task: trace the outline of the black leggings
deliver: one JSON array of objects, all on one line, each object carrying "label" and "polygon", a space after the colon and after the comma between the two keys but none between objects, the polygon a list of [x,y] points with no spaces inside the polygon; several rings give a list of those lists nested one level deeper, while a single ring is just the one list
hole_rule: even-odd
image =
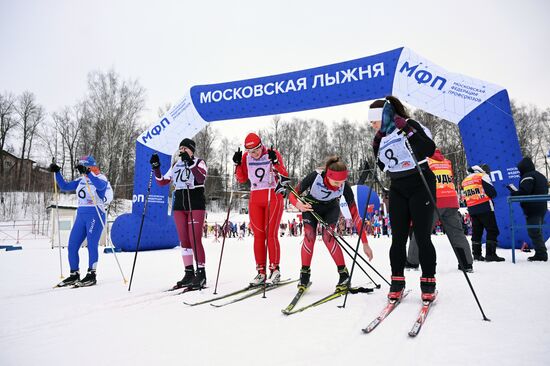
[{"label": "black leggings", "polygon": [[[419,174],[415,174],[391,181],[389,200],[389,212],[392,229],[392,244],[390,250],[390,259],[393,276],[403,276],[406,259],[406,248],[411,220],[414,234],[418,244],[419,254],[419,260],[422,270],[422,277],[434,277],[436,267],[436,254],[435,249],[431,241],[432,223],[434,212],[434,207]],[[428,169],[423,172],[433,197],[435,198],[436,187],[434,174]]]}]

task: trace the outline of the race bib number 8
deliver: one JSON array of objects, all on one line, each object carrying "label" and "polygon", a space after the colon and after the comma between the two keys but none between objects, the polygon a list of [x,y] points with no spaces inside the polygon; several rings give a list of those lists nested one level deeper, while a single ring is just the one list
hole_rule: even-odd
[{"label": "race bib number 8", "polygon": [[381,147],[379,151],[379,159],[385,166],[385,170],[389,170],[391,172],[398,172],[412,169],[415,165],[413,157],[405,145],[405,137],[398,135],[396,130],[391,134],[383,138],[381,142]]}]

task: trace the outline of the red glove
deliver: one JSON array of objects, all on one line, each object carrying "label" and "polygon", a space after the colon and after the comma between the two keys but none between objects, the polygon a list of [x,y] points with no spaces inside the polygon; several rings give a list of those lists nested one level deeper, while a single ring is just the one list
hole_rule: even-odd
[{"label": "red glove", "polygon": [[408,126],[406,119],[398,115],[395,115],[394,119],[395,125],[398,129],[403,130]]},{"label": "red glove", "polygon": [[381,140],[385,135],[380,129],[376,134],[373,140],[372,147],[377,151],[379,147]]}]

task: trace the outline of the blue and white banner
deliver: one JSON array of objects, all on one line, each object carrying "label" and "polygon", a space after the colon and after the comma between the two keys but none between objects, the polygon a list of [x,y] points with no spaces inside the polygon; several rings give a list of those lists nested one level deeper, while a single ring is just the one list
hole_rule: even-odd
[{"label": "blue and white banner", "polygon": [[[169,167],[171,155],[183,138],[193,136],[209,122],[286,113],[367,101],[394,95],[413,106],[457,124],[462,136],[469,165],[487,163],[492,169],[491,175],[498,193],[495,204],[500,233],[499,241],[501,246],[510,247],[510,219],[506,202],[507,190],[503,187],[509,183],[517,183],[517,164],[522,158],[506,90],[497,85],[446,70],[406,48],[399,48],[384,53],[330,65],[282,74],[217,84],[194,86],[187,90],[184,98],[156,123],[146,130],[136,141],[136,158],[133,211],[130,218],[123,216],[115,221],[112,232],[112,242],[124,250],[135,250],[139,220],[143,212],[143,203],[150,175],[149,157],[154,152],[159,152],[163,171]],[[177,245],[177,237],[172,221],[168,216],[167,188],[157,187],[153,181],[152,194],[144,224],[145,228],[140,247],[145,249],[166,248]],[[518,230],[516,247],[523,241],[529,241],[526,230]],[[521,215],[517,209],[514,221],[523,222]],[[545,232],[546,239],[550,232]]]},{"label": "blue and white banner", "polygon": [[403,48],[395,72],[392,90],[392,94],[401,100],[415,107],[446,120],[457,124],[467,115],[497,93],[503,90],[502,87],[460,74],[450,72],[426,59],[407,48]]}]

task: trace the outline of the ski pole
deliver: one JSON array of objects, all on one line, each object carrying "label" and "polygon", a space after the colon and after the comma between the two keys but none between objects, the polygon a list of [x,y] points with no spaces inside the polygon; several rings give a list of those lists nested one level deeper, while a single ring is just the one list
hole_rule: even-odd
[{"label": "ski pole", "polygon": [[[314,211],[310,211],[314,217],[323,228],[328,231],[330,235],[334,238],[337,243],[344,251],[349,257],[353,259],[353,257],[342,243],[342,242],[346,244],[349,248],[349,249],[353,251],[353,247],[347,243],[345,239],[334,231],[332,227],[327,223]],[[382,287],[378,284],[377,284],[371,276],[364,270],[362,266],[358,264],[359,267],[363,272],[371,281],[378,288]],[[357,253],[358,257],[364,261],[365,263],[369,265],[368,261],[363,257]]]},{"label": "ski pole", "polygon": [[131,275],[129,283],[128,291],[132,290],[131,289],[132,282],[136,263],[138,254],[144,220],[146,214],[146,210],[149,196],[151,189],[153,174],[153,170],[151,170],[151,171],[148,184],[147,191],[144,202],[144,206],[141,220],[137,243],[136,246],[136,250],[134,259],[132,269]]},{"label": "ski pole", "polygon": [[[53,173],[53,177],[54,191],[56,198],[56,210],[57,224],[58,242],[59,252],[60,274],[60,279],[64,278],[63,274],[62,259],[61,242],[60,229],[59,208],[59,196],[57,188],[57,184],[55,176],[55,173]],[[55,163],[55,159],[52,159],[52,163]],[[53,237],[52,240],[53,242]]]},{"label": "ski pole", "polygon": [[[335,238],[338,236],[322,218],[315,212],[311,210],[312,214],[321,225],[329,230]],[[377,275],[389,285],[391,284],[362,256],[356,251],[355,252],[358,257],[364,261]],[[308,203],[306,199],[298,194],[294,188],[289,185],[288,184],[287,188],[297,199],[303,203]],[[354,250],[353,248],[344,238],[340,237],[340,241],[341,240],[348,246],[350,250]],[[375,285],[376,283],[369,275],[365,273],[372,281]]]},{"label": "ski pole", "polygon": [[[348,256],[352,259],[355,257],[350,253],[346,247],[347,246],[351,251],[355,250],[353,248],[346,240],[329,229],[329,233],[334,237],[336,241]],[[365,270],[357,261],[357,264],[362,271],[371,281],[378,289],[382,286],[376,282]],[[357,253],[356,252],[358,258],[362,259],[366,264],[370,266],[370,265],[366,259]],[[371,269],[373,269],[378,275],[378,273],[371,265]],[[385,280],[381,275],[380,275],[383,280]],[[323,227],[326,229],[325,225]]]},{"label": "ski pole", "polygon": [[[357,264],[357,265],[361,270],[370,280],[378,289],[382,286],[381,285],[375,282],[373,278],[369,275],[361,265],[358,261]],[[336,241],[344,252],[352,259],[353,259],[353,255],[347,250],[345,246],[342,245],[336,237],[334,237]],[[350,249],[353,250],[353,248]]]},{"label": "ski pole", "polygon": [[[217,293],[217,289],[220,272],[223,255],[226,236],[225,234],[225,230],[224,229],[221,249],[219,262],[216,279],[214,294],[215,296]],[[224,225],[227,225],[229,221],[228,222],[229,219],[231,208],[233,196],[234,188],[233,190],[234,179],[236,168],[235,166],[232,178],[230,197],[229,200],[227,213],[225,223]]]},{"label": "ski pole", "polygon": [[[373,184],[371,184],[363,212],[360,231],[359,231],[358,235],[359,235],[357,242],[357,244],[355,250],[355,255],[353,259],[352,265],[350,273],[349,282],[351,285],[351,280],[353,275],[354,269],[356,262],[357,253],[361,242],[361,237],[364,230],[365,224],[365,220],[372,192],[373,187],[372,189]],[[341,308],[345,308],[349,291],[346,291],[343,304],[339,307]]]},{"label": "ski pole", "polygon": [[[412,157],[416,167],[418,171],[424,186],[427,192],[431,203],[434,207],[439,220],[441,223],[444,230],[443,221],[439,210],[437,207],[436,202],[430,190],[427,182],[420,166],[419,166],[417,158],[410,144],[407,135],[403,134],[405,138],[404,142]],[[477,304],[483,317],[483,321],[491,321],[486,316],[480,303],[467,273],[464,266],[461,266],[461,269],[469,286]],[[453,250],[460,264],[462,260],[458,257],[457,253]]]},{"label": "ski pole", "polygon": [[[335,232],[332,227],[331,227],[316,213],[312,210],[312,214],[321,225],[324,228],[329,231],[329,232],[335,239],[340,246],[345,250],[345,248],[342,242],[351,250],[354,250],[352,246],[340,235]],[[376,272],[384,281],[386,279],[379,273],[374,268],[364,257],[357,252],[355,252],[358,258],[364,261],[368,265],[370,266],[372,270]],[[376,285],[376,282],[365,272],[365,273]],[[376,286],[380,289],[380,284]]]},{"label": "ski pole", "polygon": [[[91,197],[94,204],[95,209],[100,221],[103,230],[105,230],[106,234],[107,236],[108,234],[106,230],[105,225],[101,216],[95,197],[91,191],[91,189],[87,180],[89,178],[85,177],[84,176],[85,183],[88,191]],[[124,284],[128,283],[124,274],[117,256],[116,253],[114,246],[112,247],[113,251],[114,257],[120,272],[123,279]],[[106,218],[107,220],[107,215]]]},{"label": "ski pole", "polygon": [[[186,184],[186,190],[188,205],[190,218],[191,222],[191,226],[193,239],[194,254],[196,267],[197,267],[197,274],[199,270],[198,256],[198,252],[197,249],[195,232],[194,227],[194,221],[191,204],[189,185],[188,181]],[[202,291],[202,286],[199,286],[199,291]],[[189,168],[187,162],[185,163],[187,168],[188,170]]]}]

